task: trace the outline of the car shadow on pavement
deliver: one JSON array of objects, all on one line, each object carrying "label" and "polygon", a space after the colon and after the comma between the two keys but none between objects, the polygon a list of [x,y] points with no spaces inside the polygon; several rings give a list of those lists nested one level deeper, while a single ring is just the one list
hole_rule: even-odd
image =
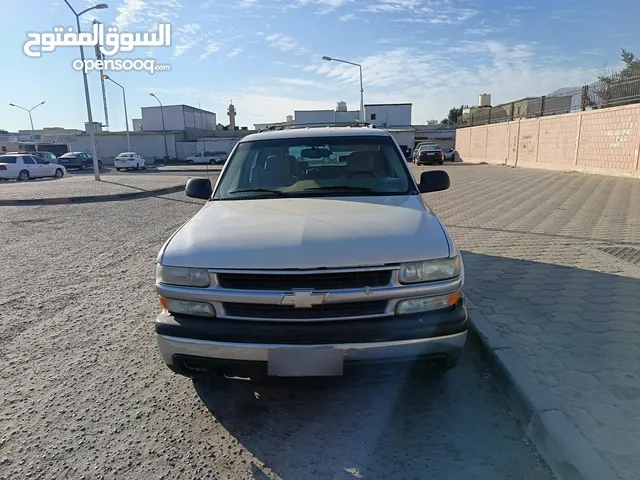
[{"label": "car shadow on pavement", "polygon": [[[513,465],[523,461],[521,433],[514,419],[507,413],[506,405],[469,346],[456,368],[441,377],[415,375],[405,369],[390,377],[370,377],[349,383],[349,379],[323,381],[287,382],[281,385],[258,385],[238,380],[225,382],[196,380],[194,386],[199,397],[210,412],[231,435],[259,461],[258,466],[252,465],[255,478],[273,478],[273,473],[284,480],[364,478],[368,479],[449,478],[490,479],[496,470],[513,470]],[[491,455],[500,465],[487,461],[487,441],[496,452]],[[535,478],[510,472],[499,478]],[[539,468],[532,464],[523,469],[529,471]]]}]

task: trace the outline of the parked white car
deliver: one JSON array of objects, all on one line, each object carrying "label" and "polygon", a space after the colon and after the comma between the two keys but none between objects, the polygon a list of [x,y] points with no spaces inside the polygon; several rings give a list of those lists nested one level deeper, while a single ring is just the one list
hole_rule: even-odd
[{"label": "parked white car", "polygon": [[114,165],[117,171],[124,169],[146,169],[145,160],[142,156],[135,152],[123,152],[116,157],[114,161]]},{"label": "parked white car", "polygon": [[20,181],[25,181],[30,179],[50,177],[57,178],[61,178],[66,174],[66,170],[64,166],[54,163],[50,163],[40,157],[30,155],[18,154],[0,155],[0,179],[9,180],[14,179]]},{"label": "parked white car", "polygon": [[463,293],[464,271],[462,256],[445,227],[420,194],[447,190],[451,182],[446,171],[422,171],[417,184],[395,139],[383,129],[326,127],[266,132],[245,136],[235,147],[214,187],[208,178],[192,178],[186,183],[186,196],[206,200],[201,210],[170,236],[157,256],[156,287],[162,309],[155,325],[160,354],[171,370],[185,376],[216,375],[239,377],[339,376],[350,366],[400,361],[425,373],[442,372],[456,365],[464,348],[469,322]]},{"label": "parked white car", "polygon": [[224,163],[227,157],[227,152],[215,152],[203,151],[199,152],[195,155],[187,157],[187,163],[192,164],[217,164]]}]

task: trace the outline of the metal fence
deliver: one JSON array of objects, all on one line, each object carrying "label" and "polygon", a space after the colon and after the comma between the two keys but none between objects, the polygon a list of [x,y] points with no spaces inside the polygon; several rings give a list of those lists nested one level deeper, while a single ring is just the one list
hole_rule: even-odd
[{"label": "metal fence", "polygon": [[516,101],[495,106],[477,107],[472,107],[469,112],[464,112],[458,122],[458,128],[497,123],[526,118],[530,118],[597,109],[640,103],[640,75],[631,76],[619,73],[589,85],[574,89],[569,89],[555,95],[538,97],[529,97]]}]

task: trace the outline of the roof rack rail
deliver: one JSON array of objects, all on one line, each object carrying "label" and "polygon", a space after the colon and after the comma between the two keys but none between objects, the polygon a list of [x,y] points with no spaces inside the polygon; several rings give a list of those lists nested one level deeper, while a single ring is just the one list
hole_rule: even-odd
[{"label": "roof rack rail", "polygon": [[376,128],[367,122],[361,122],[357,121],[355,122],[329,123],[315,123],[311,124],[291,125],[276,125],[267,127],[260,130],[259,129],[259,133],[263,132],[272,131],[277,131],[293,129],[323,128],[342,128],[346,127],[353,128],[351,127],[366,128]]}]

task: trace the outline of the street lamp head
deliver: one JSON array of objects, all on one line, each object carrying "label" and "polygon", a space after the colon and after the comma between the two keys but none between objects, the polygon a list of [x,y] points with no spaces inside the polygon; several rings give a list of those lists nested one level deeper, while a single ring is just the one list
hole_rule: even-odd
[{"label": "street lamp head", "polygon": [[46,101],[42,101],[39,105],[42,105],[46,103]]},{"label": "street lamp head", "polygon": [[155,97],[155,94],[154,93],[150,93],[150,96]]},{"label": "street lamp head", "polygon": [[16,107],[16,105],[12,103],[9,103],[10,106],[12,106]]},{"label": "street lamp head", "polygon": [[99,4],[94,7],[96,9],[107,9],[108,7],[108,5],[103,3],[101,4]]},{"label": "street lamp head", "polygon": [[324,56],[323,55],[322,60],[328,61],[332,61],[332,58],[328,56]]},{"label": "street lamp head", "polygon": [[105,79],[109,80],[110,78],[108,75],[104,74],[103,73],[102,78]]}]

